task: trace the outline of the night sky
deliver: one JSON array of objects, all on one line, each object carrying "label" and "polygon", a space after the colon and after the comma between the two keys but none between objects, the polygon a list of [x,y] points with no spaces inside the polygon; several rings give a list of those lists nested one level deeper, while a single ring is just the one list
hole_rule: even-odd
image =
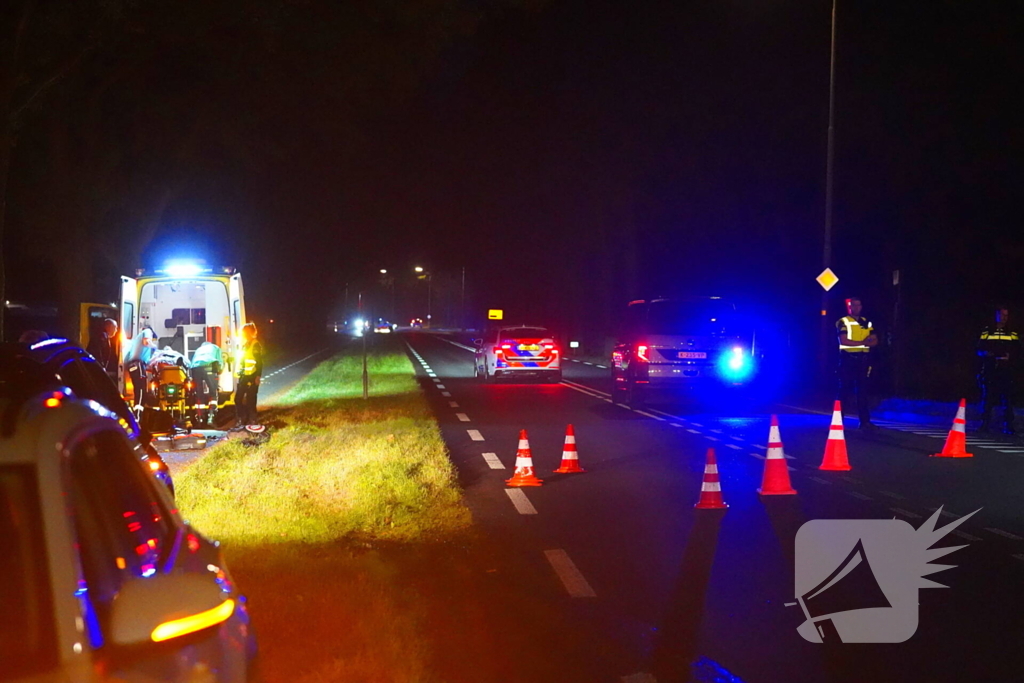
[{"label": "night sky", "polygon": [[[187,3],[154,3],[106,21],[101,44],[20,123],[11,172],[4,251],[8,266],[8,298],[41,301],[62,296],[63,283],[41,275],[71,257],[34,244],[42,234],[61,241],[67,221],[47,213],[64,185],[73,185],[83,253],[96,264],[86,284],[94,298],[113,298],[116,273],[134,270],[133,254],[118,247],[159,209],[142,260],[197,253],[244,270],[251,313],[310,329],[344,313],[344,287],[386,300],[377,270],[396,271],[397,315],[422,314],[423,284],[411,278],[412,265],[431,269],[443,314],[451,316],[464,267],[471,315],[499,306],[523,321],[545,323],[597,338],[611,333],[620,307],[636,296],[675,292],[735,295],[800,338],[817,323],[824,209],[830,2],[818,1],[617,2],[478,0],[474,2],[227,2],[218,12]],[[993,301],[1021,302],[1019,271],[1024,249],[1016,200],[1022,186],[1022,113],[1015,91],[1024,80],[1019,50],[1024,13],[1018,3],[840,1],[838,14],[834,268],[840,277],[829,316],[839,317],[841,298],[858,292],[883,329],[893,314],[892,270],[902,270],[902,349],[907,358],[930,352],[939,334],[946,363],[960,362]],[[25,72],[36,78],[63,53],[41,48]],[[70,173],[53,160],[61,143],[82,151]],[[69,46],[89,38],[62,24]],[[65,143],[53,132],[66,122]]]}]

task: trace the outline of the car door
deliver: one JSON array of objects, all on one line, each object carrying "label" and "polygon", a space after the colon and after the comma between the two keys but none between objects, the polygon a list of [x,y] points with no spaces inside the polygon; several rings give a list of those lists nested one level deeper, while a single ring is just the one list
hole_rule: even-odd
[{"label": "car door", "polygon": [[131,348],[131,341],[138,330],[138,293],[137,280],[126,276],[121,276],[121,286],[119,306],[120,323],[120,339],[117,346],[119,350],[119,358],[117,374],[118,388],[122,395],[126,395],[126,381],[127,373],[125,367],[125,360]]},{"label": "car door", "polygon": [[85,590],[81,590],[83,619],[88,638],[98,658],[115,678],[177,681],[185,679],[197,666],[217,671],[221,656],[215,633],[179,648],[172,644],[151,646],[128,657],[110,644],[111,616],[114,602],[126,581],[148,578],[175,569],[182,542],[183,526],[169,506],[169,499],[162,494],[134,456],[128,439],[114,430],[103,430],[81,439],[71,449],[66,465],[66,481]]}]

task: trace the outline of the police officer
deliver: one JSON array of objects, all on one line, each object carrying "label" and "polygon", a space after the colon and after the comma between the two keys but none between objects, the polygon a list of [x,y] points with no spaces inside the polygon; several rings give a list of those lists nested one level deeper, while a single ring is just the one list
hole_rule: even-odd
[{"label": "police officer", "polygon": [[1017,333],[1008,327],[1009,310],[1004,306],[1000,305],[995,308],[995,324],[987,327],[981,333],[977,346],[977,354],[980,360],[980,368],[978,380],[981,391],[983,407],[983,417],[980,431],[989,431],[992,427],[992,414],[997,404],[1004,410],[1001,422],[1003,434],[1014,434],[1014,392],[1015,384],[1013,375],[1022,352],[1021,341]]},{"label": "police officer", "polygon": [[839,399],[845,402],[852,392],[856,397],[860,429],[875,429],[870,420],[870,410],[869,406],[870,394],[868,386],[872,370],[872,349],[877,346],[878,341],[871,322],[861,316],[862,303],[859,297],[846,298],[847,315],[838,320],[836,324],[839,341]]},{"label": "police officer", "polygon": [[257,425],[257,398],[263,366],[263,352],[261,344],[257,339],[257,329],[254,323],[245,323],[241,331],[243,346],[238,352],[236,373],[238,378],[238,382],[235,394],[235,402],[237,418],[237,423],[233,429],[244,429],[246,425]]}]

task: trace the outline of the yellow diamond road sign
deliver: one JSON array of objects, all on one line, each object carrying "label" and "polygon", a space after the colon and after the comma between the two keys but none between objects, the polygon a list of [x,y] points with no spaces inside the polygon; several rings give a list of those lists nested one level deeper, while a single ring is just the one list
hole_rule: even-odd
[{"label": "yellow diamond road sign", "polygon": [[829,268],[825,268],[825,270],[817,276],[816,280],[822,287],[825,291],[829,291],[839,280],[838,276]]}]

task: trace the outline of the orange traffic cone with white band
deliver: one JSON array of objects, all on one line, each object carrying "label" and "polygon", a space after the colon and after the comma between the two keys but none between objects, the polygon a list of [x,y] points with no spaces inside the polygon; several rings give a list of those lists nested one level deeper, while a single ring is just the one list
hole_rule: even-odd
[{"label": "orange traffic cone with white band", "polygon": [[724,509],[728,507],[724,502],[721,490],[720,479],[716,462],[715,449],[709,448],[706,455],[706,461],[699,502],[693,506],[697,509]]},{"label": "orange traffic cone with white band", "polygon": [[559,473],[582,473],[586,471],[580,467],[579,463],[574,431],[573,425],[569,424],[566,431],[565,440],[560,467],[553,472]]},{"label": "orange traffic cone with white band", "polygon": [[527,436],[526,429],[520,431],[519,440],[514,473],[512,478],[506,481],[507,486],[512,487],[537,486],[542,485],[542,480],[535,477],[531,451]]},{"label": "orange traffic cone with white band", "polygon": [[767,454],[764,467],[762,485],[757,492],[762,495],[792,495],[798,493],[791,487],[788,468],[785,458],[779,428],[778,417],[772,414]]},{"label": "orange traffic cone with white band", "polygon": [[966,417],[966,399],[961,399],[953,424],[941,453],[931,455],[931,457],[972,458],[974,454],[966,452],[966,437],[965,433]]},{"label": "orange traffic cone with white band", "polygon": [[828,439],[826,443],[823,460],[818,470],[839,471],[847,471],[852,470],[849,462],[844,432],[842,410],[840,400],[835,400],[834,409]]}]

